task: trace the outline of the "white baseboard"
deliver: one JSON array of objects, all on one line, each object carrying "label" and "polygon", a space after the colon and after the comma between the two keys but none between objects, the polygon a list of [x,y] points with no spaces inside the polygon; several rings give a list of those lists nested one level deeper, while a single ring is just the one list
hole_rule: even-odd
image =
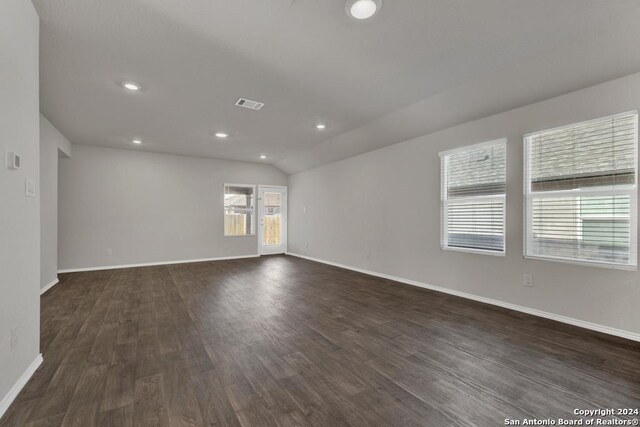
[{"label": "white baseboard", "polygon": [[32,376],[43,361],[42,354],[38,354],[34,361],[30,365],[2,399],[0,402],[0,419],[2,417],[16,397]]},{"label": "white baseboard", "polygon": [[56,276],[56,278],[40,290],[40,295],[44,294],[46,292],[54,286],[59,283],[59,280]]},{"label": "white baseboard", "polygon": [[210,258],[192,259],[168,261],[159,262],[143,263],[132,264],[114,265],[105,266],[87,267],[58,270],[58,273],[65,273],[89,271],[93,271],[117,269],[141,267],[178,264],[214,261],[231,260],[236,259],[255,258],[261,256],[258,254],[252,254],[250,255],[220,257]]},{"label": "white baseboard", "polygon": [[640,342],[640,334],[589,322],[536,309],[501,301],[464,292],[424,283],[413,280],[350,266],[304,255],[289,252],[285,255],[293,256],[338,267],[366,274],[407,284],[452,295],[485,303],[564,323],[607,334],[635,341]]}]

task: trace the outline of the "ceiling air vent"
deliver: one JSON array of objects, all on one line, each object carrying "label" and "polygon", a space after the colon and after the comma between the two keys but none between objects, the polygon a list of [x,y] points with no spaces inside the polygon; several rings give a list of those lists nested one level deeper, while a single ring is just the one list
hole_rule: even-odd
[{"label": "ceiling air vent", "polygon": [[264,103],[259,102],[243,98],[240,98],[236,103],[235,105],[238,106],[250,109],[256,110],[260,110],[264,105]]}]

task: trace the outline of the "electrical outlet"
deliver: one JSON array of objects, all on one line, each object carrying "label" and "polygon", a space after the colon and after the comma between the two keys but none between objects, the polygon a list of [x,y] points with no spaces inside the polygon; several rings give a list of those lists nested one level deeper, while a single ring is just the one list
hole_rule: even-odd
[{"label": "electrical outlet", "polygon": [[106,256],[112,256],[112,250],[111,248],[107,248],[105,252],[106,254]]},{"label": "electrical outlet", "polygon": [[18,343],[18,328],[19,327],[15,326],[11,328],[11,348],[12,350],[15,349]]},{"label": "electrical outlet", "polygon": [[524,274],[523,277],[523,286],[528,287],[533,287],[534,285],[533,279],[533,275],[528,274]]}]

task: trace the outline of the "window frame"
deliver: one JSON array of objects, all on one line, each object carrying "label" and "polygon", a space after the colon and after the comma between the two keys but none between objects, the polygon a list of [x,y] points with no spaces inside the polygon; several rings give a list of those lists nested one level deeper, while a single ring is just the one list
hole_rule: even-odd
[{"label": "window frame", "polygon": [[[443,151],[439,153],[440,160],[441,186],[440,198],[441,234],[440,242],[442,251],[462,252],[467,253],[504,257],[506,256],[506,243],[507,221],[506,196],[507,152],[507,137],[497,139],[455,148],[450,150]],[[455,199],[456,201],[489,200],[501,201],[503,205],[503,240],[502,251],[497,251],[488,249],[470,248],[448,245],[448,163],[448,156],[467,151],[475,150],[496,145],[504,145],[505,153],[505,193],[501,195],[481,195]]]},{"label": "window frame", "polygon": [[[223,232],[224,237],[240,237],[238,238],[256,236],[256,211],[257,195],[256,190],[257,186],[253,184],[246,184],[224,183],[223,188]],[[227,187],[252,188],[253,201],[252,206],[250,210],[251,214],[251,220],[252,228],[251,233],[239,234],[227,234],[226,229],[226,208],[224,199],[227,193],[226,191]]]},{"label": "window frame", "polygon": [[[631,271],[638,271],[637,247],[638,243],[638,230],[637,226],[638,206],[638,110],[631,110],[560,126],[526,133],[523,137],[523,258],[528,259],[584,266],[600,267]],[[560,190],[536,192],[531,192],[531,137],[566,129],[588,125],[596,122],[630,115],[634,115],[634,182],[630,189],[584,189]],[[530,244],[529,240],[533,233],[533,210],[531,202],[534,196],[539,197],[552,197],[565,196],[569,197],[584,196],[616,196],[619,195],[629,195],[629,233],[630,237],[629,260],[633,260],[633,264],[628,265],[601,261],[585,260],[556,256],[533,255],[529,253]]]}]

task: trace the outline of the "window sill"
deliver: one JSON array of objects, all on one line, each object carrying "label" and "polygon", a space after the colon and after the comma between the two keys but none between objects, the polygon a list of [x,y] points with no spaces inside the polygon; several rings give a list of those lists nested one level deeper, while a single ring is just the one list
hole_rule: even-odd
[{"label": "window sill", "polygon": [[540,261],[548,261],[558,263],[582,266],[605,268],[621,270],[628,271],[637,271],[637,265],[628,265],[614,264],[602,262],[586,261],[571,259],[537,256],[528,255],[524,255],[523,259],[528,259]]},{"label": "window sill", "polygon": [[493,256],[502,257],[506,257],[506,251],[502,251],[502,252],[486,250],[478,249],[466,248],[456,247],[442,246],[440,250],[444,251],[461,252],[477,254]]}]

